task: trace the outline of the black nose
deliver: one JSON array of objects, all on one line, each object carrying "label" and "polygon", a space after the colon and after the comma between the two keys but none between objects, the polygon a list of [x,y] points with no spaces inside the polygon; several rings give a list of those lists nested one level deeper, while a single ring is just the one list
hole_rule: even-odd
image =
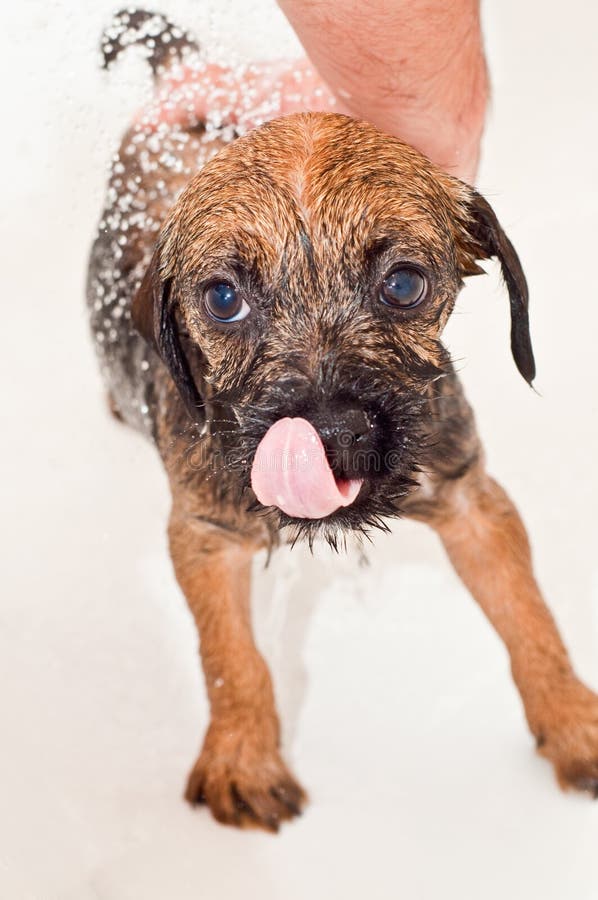
[{"label": "black nose", "polygon": [[356,408],[349,408],[341,410],[330,410],[326,416],[326,420],[321,423],[319,431],[324,443],[329,442],[331,446],[342,448],[350,446],[364,439],[370,432],[370,423],[366,414],[363,410]]},{"label": "black nose", "polygon": [[364,468],[372,462],[368,457],[374,453],[374,428],[369,416],[363,409],[352,406],[341,408],[332,408],[322,413],[313,424],[317,428],[325,448],[329,464],[337,477],[355,477],[365,475]]}]

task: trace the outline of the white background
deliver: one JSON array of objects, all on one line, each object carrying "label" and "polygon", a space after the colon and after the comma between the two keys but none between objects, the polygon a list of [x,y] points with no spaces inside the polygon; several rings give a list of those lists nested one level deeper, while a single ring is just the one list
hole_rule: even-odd
[{"label": "white background", "polygon": [[[86,257],[99,212],[108,158],[148,85],[145,65],[131,58],[109,76],[98,71],[96,51],[99,35],[115,7],[110,1],[30,0],[4,10],[0,52],[3,92],[1,237],[2,257],[2,601],[0,607],[0,896],[16,900],[130,900],[363,898],[596,900],[597,892],[598,803],[559,792],[548,764],[535,756],[502,646],[452,572],[434,536],[420,525],[400,523],[368,551],[369,567],[359,567],[357,554],[335,559],[322,549],[313,560],[302,550],[280,552],[268,572],[258,571],[254,590],[258,637],[273,669],[289,757],[312,798],[307,813],[276,836],[223,829],[203,810],[189,810],[180,797],[208,717],[192,624],[171,572],[164,536],[168,499],[164,476],[153,448],[108,417],[86,328],[83,292]],[[494,95],[479,182],[519,250],[530,281],[540,397],[526,388],[509,358],[507,302],[494,271],[465,289],[447,335],[478,416],[492,470],[516,498],[530,529],[539,576],[583,677],[598,687],[597,430],[597,292],[596,42],[598,11],[584,0],[558,5],[540,0],[503,0],[484,12]],[[163,0],[159,6],[222,56],[235,49],[249,58],[296,52],[297,46],[276,9],[268,1]]]}]

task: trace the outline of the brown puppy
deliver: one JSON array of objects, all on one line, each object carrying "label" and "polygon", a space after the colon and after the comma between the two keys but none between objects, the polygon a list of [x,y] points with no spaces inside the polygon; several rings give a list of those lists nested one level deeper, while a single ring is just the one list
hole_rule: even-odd
[{"label": "brown puppy", "polygon": [[[126,420],[153,436],[166,467],[174,499],[168,533],[175,572],[198,626],[212,716],[203,747],[188,783],[186,798],[207,803],[219,821],[276,828],[281,820],[299,812],[305,795],[279,755],[279,724],[269,674],[252,638],[249,609],[251,559],[256,550],[276,544],[281,527],[310,540],[319,534],[335,545],[348,530],[365,532],[398,514],[418,518],[436,528],[456,569],[505,642],[532,733],[542,753],[553,762],[559,782],[598,794],[598,698],[576,678],[554,623],[534,581],[526,532],[507,494],[486,473],[473,417],[440,337],[465,276],[481,272],[475,260],[499,258],[511,305],[513,358],[528,383],[535,377],[527,314],[527,288],[519,260],[486,201],[472,189],[435,168],[415,150],[361,122],[337,115],[303,114],[273,121],[229,144],[201,126],[137,127],[126,135],[114,163],[106,208],[92,253],[88,290],[93,326],[113,408]],[[123,13],[110,36],[112,48],[123,30],[147,21],[147,14]],[[180,40],[180,34],[160,18],[158,26]]]}]

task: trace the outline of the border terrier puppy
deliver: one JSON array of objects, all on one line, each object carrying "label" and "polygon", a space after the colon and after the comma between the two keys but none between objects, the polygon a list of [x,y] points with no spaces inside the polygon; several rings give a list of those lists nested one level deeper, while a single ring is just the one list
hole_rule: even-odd
[{"label": "border terrier puppy", "polygon": [[[598,795],[598,697],[579,681],[534,578],[527,536],[517,511],[502,488],[487,474],[473,416],[440,337],[465,277],[481,273],[477,260],[499,259],[510,303],[512,355],[528,384],[535,374],[528,324],[528,290],[519,259],[487,201],[473,189],[436,168],[416,150],[362,122],[339,115],[305,113],[274,120],[232,141],[201,123],[168,124],[157,119],[129,130],[113,163],[107,201],[91,255],[88,289],[92,326],[113,411],[155,441],[169,477],[173,500],[168,532],[175,573],[198,627],[211,719],[201,752],[189,778],[185,797],[192,803],[205,802],[220,822],[273,828],[299,812],[306,796],[279,754],[279,726],[269,673],[252,637],[249,608],[251,561],[257,550],[274,546],[283,527],[294,539],[320,536],[336,546],[348,532],[366,533],[395,516],[410,516],[428,523],[439,534],[452,564],[506,644],[531,731],[541,753],[553,762],[559,782]],[[106,65],[129,43],[143,42],[156,72],[193,47],[191,39],[159,16],[132,10],[119,14],[103,42]]]}]

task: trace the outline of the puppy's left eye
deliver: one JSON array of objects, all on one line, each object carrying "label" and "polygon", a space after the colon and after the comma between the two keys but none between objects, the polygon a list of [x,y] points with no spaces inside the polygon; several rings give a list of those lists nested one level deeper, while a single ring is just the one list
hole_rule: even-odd
[{"label": "puppy's left eye", "polygon": [[412,266],[400,266],[395,269],[385,278],[380,289],[380,298],[386,305],[403,309],[410,309],[419,305],[427,294],[428,281],[419,270]]},{"label": "puppy's left eye", "polygon": [[249,306],[233,285],[228,282],[223,281],[219,282],[213,282],[205,288],[203,299],[205,307],[209,315],[218,322],[227,323],[238,321],[244,319],[250,311]]}]

